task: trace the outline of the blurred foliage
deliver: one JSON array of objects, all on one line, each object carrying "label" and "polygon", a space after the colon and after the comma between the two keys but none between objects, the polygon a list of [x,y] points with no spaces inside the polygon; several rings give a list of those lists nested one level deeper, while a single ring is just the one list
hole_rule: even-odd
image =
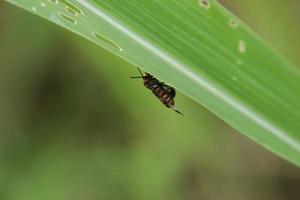
[{"label": "blurred foliage", "polygon": [[[6,200],[65,199],[191,199],[297,199],[299,195],[300,173],[298,169],[276,157],[239,134],[199,105],[179,94],[176,99],[178,108],[186,114],[184,118],[169,110],[164,108],[138,80],[130,80],[129,76],[138,74],[136,69],[129,64],[100,48],[56,26],[0,1],[0,54],[1,66],[0,81],[0,199]],[[279,0],[253,1],[245,2],[227,0],[222,2],[248,23],[269,42],[296,64],[300,64],[300,60],[296,55],[299,49],[297,42],[300,28],[292,25],[300,19],[295,8],[299,3],[295,1],[284,2]],[[275,11],[274,15],[279,20],[273,20],[265,15],[266,7],[268,12]]]}]

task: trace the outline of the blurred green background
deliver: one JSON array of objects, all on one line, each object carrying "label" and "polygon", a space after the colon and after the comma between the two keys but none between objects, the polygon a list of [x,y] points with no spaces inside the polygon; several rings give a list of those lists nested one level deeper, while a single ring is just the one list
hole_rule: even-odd
[{"label": "blurred green background", "polygon": [[[139,199],[148,200],[185,199],[189,200],[208,199],[244,200],[257,199],[298,199],[300,195],[300,172],[298,168],[275,156],[235,131],[204,108],[180,94],[176,97],[177,108],[186,115],[183,117],[166,108],[148,91],[143,87],[141,80],[131,80],[128,76],[137,75],[136,68],[101,48],[57,26],[6,3],[0,0],[0,153],[0,200],[52,200]],[[253,0],[249,1],[223,0],[223,4],[248,24],[276,49],[293,63],[300,66],[299,50],[300,20],[299,10],[300,2],[296,0]]]}]

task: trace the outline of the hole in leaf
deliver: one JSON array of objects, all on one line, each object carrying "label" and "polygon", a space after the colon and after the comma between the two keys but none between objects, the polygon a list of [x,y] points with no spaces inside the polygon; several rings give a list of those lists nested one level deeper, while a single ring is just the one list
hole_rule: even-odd
[{"label": "hole in leaf", "polygon": [[230,19],[229,23],[230,27],[235,28],[239,27],[238,26],[238,24],[236,20],[232,19]]},{"label": "hole in leaf", "polygon": [[32,10],[32,11],[37,12],[36,6],[35,8],[33,5]]},{"label": "hole in leaf", "polygon": [[77,15],[76,11],[72,10],[71,8],[66,6],[65,9],[74,15]]},{"label": "hole in leaf", "polygon": [[112,41],[95,32],[92,34],[94,34],[96,38],[107,44],[120,51],[122,51],[124,50]]},{"label": "hole in leaf", "polygon": [[246,42],[242,40],[240,40],[238,45],[239,47],[238,46],[239,50],[240,53],[245,53],[247,48],[246,46]]},{"label": "hole in leaf", "polygon": [[48,0],[49,2],[57,4],[58,2],[58,0]]},{"label": "hole in leaf", "polygon": [[73,19],[62,13],[59,13],[60,16],[65,19],[74,24],[78,23]]},{"label": "hole in leaf", "polygon": [[237,64],[240,65],[242,65],[243,61],[242,63],[242,60],[237,60]]},{"label": "hole in leaf", "polygon": [[79,14],[83,14],[83,12],[77,7],[73,4],[67,0],[59,0],[60,2],[64,4],[76,13]]},{"label": "hole in leaf", "polygon": [[199,0],[199,5],[204,8],[208,9],[210,6],[209,0]]}]

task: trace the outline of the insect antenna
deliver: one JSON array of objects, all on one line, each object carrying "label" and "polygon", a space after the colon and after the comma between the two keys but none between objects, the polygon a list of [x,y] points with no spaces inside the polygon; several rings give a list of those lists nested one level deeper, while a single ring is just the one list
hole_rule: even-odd
[{"label": "insect antenna", "polygon": [[141,76],[132,76],[134,77],[129,77],[133,79],[138,78],[144,78]]},{"label": "insect antenna", "polygon": [[139,69],[141,68],[137,68],[139,72],[141,75],[142,76],[137,76],[129,77],[133,79],[138,78],[144,78],[144,76],[141,70]]}]

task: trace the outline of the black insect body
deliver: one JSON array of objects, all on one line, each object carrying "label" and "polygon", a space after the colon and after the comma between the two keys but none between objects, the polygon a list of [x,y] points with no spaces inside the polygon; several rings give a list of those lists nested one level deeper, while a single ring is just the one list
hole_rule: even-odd
[{"label": "black insect body", "polygon": [[159,81],[154,77],[151,74],[147,73],[143,74],[139,68],[138,67],[139,73],[140,71],[141,76],[133,77],[130,78],[142,78],[144,82],[144,86],[152,91],[153,94],[167,107],[172,109],[176,112],[182,115],[183,115],[181,112],[175,109],[175,103],[174,99],[176,94],[175,89],[169,86],[164,83]]}]

